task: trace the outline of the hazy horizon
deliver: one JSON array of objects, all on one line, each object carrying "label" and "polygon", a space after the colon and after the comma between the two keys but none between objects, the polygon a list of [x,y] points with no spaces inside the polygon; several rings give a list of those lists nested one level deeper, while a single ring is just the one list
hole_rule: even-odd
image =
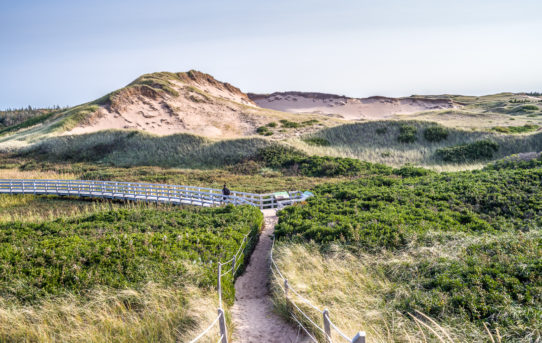
[{"label": "hazy horizon", "polygon": [[408,6],[397,0],[372,3],[365,1],[299,1],[295,2],[277,1],[271,3],[203,1],[199,2],[160,0],[151,3],[140,1],[97,1],[90,3],[75,1],[52,0],[46,3],[32,0],[0,4],[0,42],[4,50],[0,53],[0,109],[22,107],[69,106],[93,100],[127,84],[142,74],[161,71],[179,72],[194,69],[208,73],[247,92],[270,93],[277,91],[300,91],[330,93],[355,97],[381,96],[408,96],[414,94],[450,94],[481,95],[505,92],[542,92],[542,66],[538,60],[542,53],[539,41],[542,25],[539,15],[542,5],[539,1],[472,1],[460,0],[455,2],[419,0],[409,2]]}]

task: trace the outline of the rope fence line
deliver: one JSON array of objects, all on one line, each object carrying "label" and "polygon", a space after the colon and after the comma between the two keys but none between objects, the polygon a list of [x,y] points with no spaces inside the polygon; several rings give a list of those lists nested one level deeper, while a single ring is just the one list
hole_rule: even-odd
[{"label": "rope fence line", "polygon": [[[270,255],[270,269],[277,280],[278,279],[283,281],[284,287],[279,282],[278,284],[284,294],[286,302],[292,305],[294,309],[306,319],[312,326],[323,334],[326,343],[333,343],[331,332],[332,329],[338,333],[341,338],[350,343],[366,343],[366,336],[365,332],[358,332],[352,339],[345,334],[333,323],[329,317],[329,312],[327,309],[321,310],[307,299],[301,295],[293,288],[289,284],[287,279],[282,273],[278,267],[273,257],[273,253],[275,242],[275,238],[273,237]],[[294,295],[307,305],[322,315],[323,327],[319,325],[296,304],[290,293]],[[292,318],[307,334],[315,343],[318,340],[304,327],[299,319],[293,311],[291,313]]]},{"label": "rope fence line", "polygon": [[[243,238],[240,246],[234,256],[225,262],[218,262],[217,279],[217,290],[219,302],[218,315],[211,325],[189,343],[195,343],[206,335],[214,325],[215,326],[218,322],[220,331],[220,337],[217,343],[228,343],[227,333],[222,300],[222,277],[230,273],[235,277],[235,274],[243,263],[239,263],[235,269],[235,267],[240,258],[241,254],[244,254],[247,247],[251,232],[248,232]],[[227,265],[231,263],[231,267],[224,272],[222,272],[222,267]]]},{"label": "rope fence line", "polygon": [[208,207],[219,206],[224,204],[243,205],[249,205],[263,209],[281,208],[307,199],[312,193],[296,191],[261,194],[231,191],[229,195],[223,195],[221,189],[190,186],[128,182],[84,180],[56,180],[34,179],[0,179],[0,193],[71,196],[117,199],[133,201],[139,201],[185,205],[192,205]]}]

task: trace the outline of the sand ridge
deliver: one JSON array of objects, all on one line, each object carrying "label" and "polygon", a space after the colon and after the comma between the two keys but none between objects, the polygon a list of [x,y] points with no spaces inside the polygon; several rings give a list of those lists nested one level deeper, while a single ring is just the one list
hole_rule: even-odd
[{"label": "sand ridge", "polygon": [[275,110],[294,113],[316,113],[338,117],[349,120],[372,120],[389,119],[395,115],[408,114],[424,111],[453,108],[460,106],[449,99],[434,99],[414,97],[398,98],[393,98],[377,96],[366,98],[353,98],[331,94],[317,93],[293,92],[277,92],[267,95],[251,94],[247,94],[258,106]]}]

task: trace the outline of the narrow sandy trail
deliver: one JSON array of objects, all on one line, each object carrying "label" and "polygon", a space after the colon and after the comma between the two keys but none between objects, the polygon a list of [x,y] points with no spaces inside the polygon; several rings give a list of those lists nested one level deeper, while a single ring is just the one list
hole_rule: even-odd
[{"label": "narrow sandy trail", "polygon": [[249,343],[256,342],[281,343],[308,342],[302,331],[290,325],[273,312],[273,305],[269,293],[269,256],[272,243],[270,236],[273,232],[277,221],[276,210],[264,210],[265,226],[244,274],[237,279],[235,284],[236,298],[232,311],[234,328],[233,337],[234,342]]}]

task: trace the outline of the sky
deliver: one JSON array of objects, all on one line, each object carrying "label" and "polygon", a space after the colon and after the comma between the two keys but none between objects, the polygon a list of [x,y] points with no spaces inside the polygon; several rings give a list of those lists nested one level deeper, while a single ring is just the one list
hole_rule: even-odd
[{"label": "sky", "polygon": [[155,0],[151,1],[99,0],[88,1],[70,0],[0,0],[0,109],[24,107],[69,106],[90,101],[126,85],[142,74],[160,71],[180,72],[194,69],[209,73],[219,80],[229,82],[246,92],[267,93],[277,91],[315,91],[358,97],[377,95],[396,96],[445,93],[478,95],[502,92],[542,91],[542,0],[378,0],[324,0],[275,0],[213,1]]}]

